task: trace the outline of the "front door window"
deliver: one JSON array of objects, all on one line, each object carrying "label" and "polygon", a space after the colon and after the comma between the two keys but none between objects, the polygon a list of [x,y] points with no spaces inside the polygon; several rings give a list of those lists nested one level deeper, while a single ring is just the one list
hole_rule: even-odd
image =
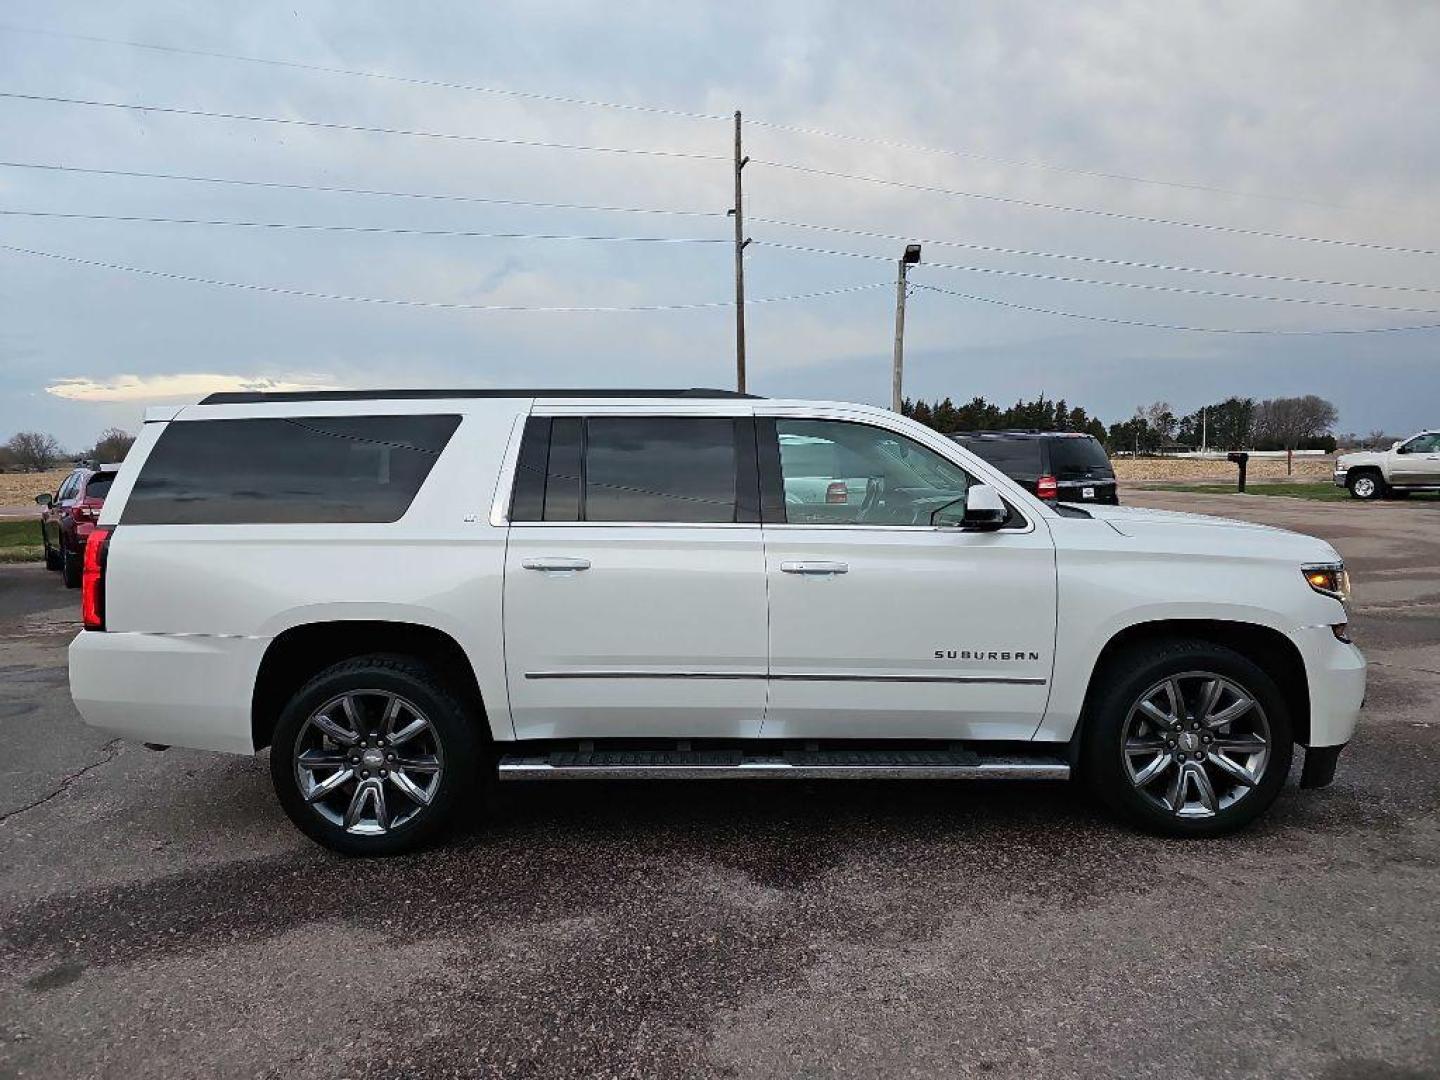
[{"label": "front door window", "polygon": [[781,419],[776,420],[787,524],[813,525],[929,526],[934,510],[963,498],[971,480],[963,469],[903,435],[867,425],[841,421]]}]

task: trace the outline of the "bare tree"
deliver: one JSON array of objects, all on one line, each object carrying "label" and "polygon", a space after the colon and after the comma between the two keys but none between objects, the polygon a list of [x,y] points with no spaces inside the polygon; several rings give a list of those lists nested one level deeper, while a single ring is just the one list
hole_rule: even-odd
[{"label": "bare tree", "polygon": [[13,460],[23,469],[29,471],[43,471],[52,467],[61,453],[58,441],[51,435],[34,431],[17,433],[8,441],[7,448]]},{"label": "bare tree", "polygon": [[111,427],[102,432],[89,455],[95,463],[117,463],[123,460],[136,437],[125,430],[115,427]]},{"label": "bare tree", "polygon": [[1370,449],[1383,449],[1394,441],[1383,429],[1373,429],[1365,437],[1361,445],[1365,448]]},{"label": "bare tree", "polygon": [[[1303,443],[1329,434],[1338,418],[1338,412],[1332,403],[1315,395],[1306,395],[1301,397],[1266,399],[1256,408],[1255,431],[1257,444],[1263,446],[1267,444],[1291,453]],[[1287,471],[1294,471],[1292,463],[1287,466]]]}]

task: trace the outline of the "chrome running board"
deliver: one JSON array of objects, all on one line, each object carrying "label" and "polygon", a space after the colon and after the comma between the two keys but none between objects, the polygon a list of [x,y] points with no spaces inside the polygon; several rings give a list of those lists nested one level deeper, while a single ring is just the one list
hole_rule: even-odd
[{"label": "chrome running board", "polygon": [[507,781],[538,780],[792,779],[797,780],[844,779],[877,779],[1064,780],[1070,777],[1070,765],[1060,756],[1041,753],[1009,753],[1001,755],[982,755],[964,750],[829,750],[761,752],[734,750],[624,750],[566,751],[501,757],[498,768],[499,779]]}]

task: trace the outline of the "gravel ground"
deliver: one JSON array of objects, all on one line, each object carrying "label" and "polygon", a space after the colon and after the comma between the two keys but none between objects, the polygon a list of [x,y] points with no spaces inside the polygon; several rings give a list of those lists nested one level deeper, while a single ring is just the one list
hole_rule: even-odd
[{"label": "gravel ground", "polygon": [[64,646],[75,628],[75,596],[37,566],[0,569],[0,1077],[938,1076],[1039,1077],[1233,1076],[1391,1079],[1440,1076],[1440,750],[1440,508],[1412,503],[1358,505],[1145,492],[1134,501],[1273,521],[1331,539],[1356,571],[1358,638],[1373,662],[1368,710],[1334,786],[1316,793],[1289,788],[1259,826],[1225,840],[1172,843],[1114,825],[1066,784],[506,785],[446,845],[417,857],[368,862],[339,859],[309,844],[284,820],[269,790],[265,761],[143,749],[82,727],[66,696]]}]

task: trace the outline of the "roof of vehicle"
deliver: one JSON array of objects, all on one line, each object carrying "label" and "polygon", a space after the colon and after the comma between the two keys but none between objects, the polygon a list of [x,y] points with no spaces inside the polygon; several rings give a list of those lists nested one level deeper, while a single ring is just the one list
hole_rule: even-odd
[{"label": "roof of vehicle", "polygon": [[1095,438],[1090,433],[1067,431],[1043,431],[1032,429],[985,429],[953,431],[946,434],[951,438],[964,437],[995,438]]},{"label": "roof of vehicle", "polygon": [[212,393],[200,401],[200,405],[241,404],[277,402],[454,399],[477,398],[497,399],[531,397],[554,398],[659,398],[714,399],[737,398],[753,399],[758,396],[735,391],[705,388],[667,389],[523,388],[487,389],[427,389],[322,390],[316,391],[236,391]]}]

